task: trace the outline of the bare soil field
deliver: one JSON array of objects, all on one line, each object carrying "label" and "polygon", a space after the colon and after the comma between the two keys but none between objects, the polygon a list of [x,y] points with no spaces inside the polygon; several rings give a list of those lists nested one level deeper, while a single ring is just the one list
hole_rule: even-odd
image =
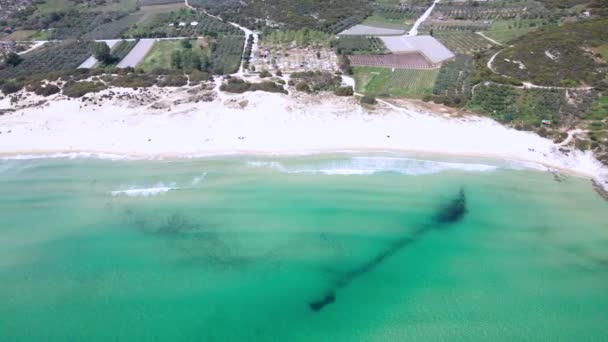
[{"label": "bare soil field", "polygon": [[257,71],[264,70],[280,70],[283,72],[294,72],[310,70],[337,71],[337,57],[334,51],[329,48],[314,48],[310,47],[304,48],[282,48],[278,47],[260,47],[251,63]]}]

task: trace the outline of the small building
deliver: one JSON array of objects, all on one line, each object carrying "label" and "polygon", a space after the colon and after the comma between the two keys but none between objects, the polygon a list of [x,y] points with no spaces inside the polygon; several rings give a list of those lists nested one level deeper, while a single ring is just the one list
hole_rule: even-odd
[{"label": "small building", "polygon": [[5,27],[4,29],[3,27],[3,32],[7,34],[10,34],[14,32],[14,29],[11,27]]},{"label": "small building", "polygon": [[190,26],[196,26],[200,23],[196,21],[192,21],[190,24]]},{"label": "small building", "polygon": [[186,25],[186,23],[184,22],[179,22],[178,26],[181,27],[185,27]]}]

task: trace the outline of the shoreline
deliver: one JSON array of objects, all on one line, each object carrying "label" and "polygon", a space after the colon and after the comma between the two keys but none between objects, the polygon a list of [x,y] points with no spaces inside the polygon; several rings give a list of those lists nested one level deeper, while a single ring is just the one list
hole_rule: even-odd
[{"label": "shoreline", "polygon": [[421,160],[444,161],[448,157],[462,163],[469,163],[473,159],[477,161],[485,161],[490,164],[509,163],[517,163],[523,168],[547,172],[557,171],[564,174],[593,180],[595,174],[584,171],[529,159],[523,159],[496,155],[478,154],[463,154],[440,151],[412,150],[395,149],[389,150],[383,150],[364,148],[349,148],[351,149],[322,150],[278,151],[231,150],[208,152],[196,154],[186,154],[174,153],[154,154],[120,153],[104,151],[88,151],[82,150],[60,151],[31,151],[23,153],[0,152],[0,161],[21,160],[64,159],[82,159],[120,161],[169,161],[200,160],[218,158],[235,158],[246,157],[281,158],[323,156],[356,156],[364,154],[380,155],[390,157],[404,157]]},{"label": "shoreline", "polygon": [[211,97],[207,87],[205,100],[201,99],[202,89],[189,87],[170,88],[150,88],[142,89],[113,88],[78,99],[70,99],[61,95],[45,98],[23,93],[17,102],[11,103],[9,96],[0,101],[0,109],[14,109],[0,116],[0,159],[76,158],[80,157],[106,159],[194,159],[211,157],[245,155],[278,156],[372,153],[420,154],[439,157],[474,158],[537,164],[548,169],[595,180],[607,189],[608,170],[588,152],[584,153],[573,148],[564,153],[564,147],[534,134],[506,127],[488,118],[440,108],[424,108],[416,101],[399,100],[372,108],[361,107],[354,98],[322,94],[311,95],[296,93],[289,95],[255,92],[234,95],[215,91]]}]

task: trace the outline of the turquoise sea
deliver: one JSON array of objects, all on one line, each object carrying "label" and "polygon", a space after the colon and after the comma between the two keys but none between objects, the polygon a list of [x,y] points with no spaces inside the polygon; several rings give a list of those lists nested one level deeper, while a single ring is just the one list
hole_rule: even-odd
[{"label": "turquoise sea", "polygon": [[608,203],[598,196],[587,180],[522,167],[514,163],[477,160],[438,160],[426,156],[373,154],[267,157],[244,156],[186,160],[156,160],[146,161],[75,159],[0,160],[0,341],[608,341]]}]

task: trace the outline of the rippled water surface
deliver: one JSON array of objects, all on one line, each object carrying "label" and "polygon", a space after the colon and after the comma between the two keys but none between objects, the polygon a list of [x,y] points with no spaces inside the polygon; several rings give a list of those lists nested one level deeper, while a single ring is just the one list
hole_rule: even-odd
[{"label": "rippled water surface", "polygon": [[506,162],[431,160],[418,156],[380,155],[335,155],[308,157],[238,157],[174,161],[117,161],[84,159],[0,160],[0,339],[6,341],[126,340],[271,341],[521,340],[608,340],[608,204],[593,192],[588,180],[558,176]]}]

